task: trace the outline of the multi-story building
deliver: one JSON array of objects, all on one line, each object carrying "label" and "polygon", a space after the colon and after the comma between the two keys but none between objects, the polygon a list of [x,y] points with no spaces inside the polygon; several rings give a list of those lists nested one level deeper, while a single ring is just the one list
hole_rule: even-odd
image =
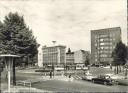
[{"label": "multi-story building", "polygon": [[42,61],[42,48],[40,46],[38,49],[38,66],[41,67],[43,66]]},{"label": "multi-story building", "polygon": [[65,64],[66,60],[65,51],[66,46],[59,45],[57,46],[52,46],[50,47],[44,46],[42,49],[43,63],[43,65],[54,65]]},{"label": "multi-story building", "polygon": [[96,30],[92,30],[91,33],[91,60],[92,64],[111,64],[111,63],[113,60],[111,56],[112,55],[112,51],[113,51],[116,45],[121,39],[121,28],[119,27],[115,27],[113,28],[109,28]]},{"label": "multi-story building", "polygon": [[70,65],[74,64],[74,52],[68,51],[66,54],[66,65]]},{"label": "multi-story building", "polygon": [[81,50],[77,50],[79,51],[75,51],[74,54],[74,61],[75,59],[74,63],[77,64],[85,64],[86,61],[90,54],[89,51]]}]

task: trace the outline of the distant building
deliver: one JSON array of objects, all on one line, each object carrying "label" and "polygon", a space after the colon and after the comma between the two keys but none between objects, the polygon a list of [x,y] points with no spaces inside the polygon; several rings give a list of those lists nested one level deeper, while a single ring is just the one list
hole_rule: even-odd
[{"label": "distant building", "polygon": [[59,45],[57,46],[52,46],[50,47],[44,46],[42,49],[43,63],[43,65],[52,65],[65,64],[66,60],[65,51],[66,46]]},{"label": "distant building", "polygon": [[89,51],[81,50],[77,50],[79,51],[75,51],[74,54],[74,61],[75,59],[74,63],[77,64],[85,64],[85,63],[87,59],[87,56],[88,58],[90,54]]},{"label": "distant building", "polygon": [[43,62],[42,64],[43,61],[42,56],[42,48],[40,46],[38,49],[38,66],[41,67],[43,66]]},{"label": "distant building", "polygon": [[112,52],[116,45],[121,39],[121,28],[119,27],[115,27],[113,28],[109,28],[96,30],[92,30],[91,33],[91,60],[92,64],[109,64],[113,61],[111,57]]},{"label": "distant building", "polygon": [[66,54],[66,65],[70,65],[74,64],[74,52],[71,52],[70,49],[70,47],[68,51]]}]

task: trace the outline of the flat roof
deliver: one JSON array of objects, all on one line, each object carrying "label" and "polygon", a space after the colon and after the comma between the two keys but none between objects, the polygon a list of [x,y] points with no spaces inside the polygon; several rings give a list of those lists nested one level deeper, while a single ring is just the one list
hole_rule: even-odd
[{"label": "flat roof", "polygon": [[54,46],[43,46],[42,49],[45,48],[51,48],[58,47],[62,47],[66,48],[66,46],[62,45],[58,45]]},{"label": "flat roof", "polygon": [[110,30],[115,29],[113,30],[117,29],[121,30],[121,27],[110,27],[112,28],[107,28],[101,29],[91,30],[92,32],[95,31],[103,31]]},{"label": "flat roof", "polygon": [[65,54],[74,54],[74,52],[68,52]]},{"label": "flat roof", "polygon": [[7,54],[1,54],[0,57],[21,57],[17,55]]}]

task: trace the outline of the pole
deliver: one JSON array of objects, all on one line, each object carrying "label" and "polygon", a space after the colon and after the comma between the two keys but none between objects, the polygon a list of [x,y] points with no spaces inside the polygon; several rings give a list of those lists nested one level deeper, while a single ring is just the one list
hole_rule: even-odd
[{"label": "pole", "polygon": [[127,1],[127,47],[128,45],[128,0]]},{"label": "pole", "polygon": [[127,65],[126,67],[125,78],[126,80],[127,78]]},{"label": "pole", "polygon": [[10,63],[12,61],[10,60],[9,59],[10,62],[7,62],[9,63],[8,68],[8,92],[10,93]]},{"label": "pole", "polygon": [[10,89],[11,81],[11,64],[13,60],[12,61],[11,56],[8,61],[9,61],[8,64],[8,92],[10,93]]},{"label": "pole", "polygon": [[13,66],[13,83],[14,87],[16,84],[16,80],[15,67],[15,61],[14,59]]},{"label": "pole", "polygon": [[1,72],[3,71],[0,71],[0,93],[1,93],[1,89],[2,91],[1,86]]},{"label": "pole", "polygon": [[3,70],[3,63],[1,61],[0,66],[0,93],[1,93],[2,90],[1,85],[2,81],[1,83],[1,74]]},{"label": "pole", "polygon": [[10,93],[10,71],[8,71],[8,92]]}]

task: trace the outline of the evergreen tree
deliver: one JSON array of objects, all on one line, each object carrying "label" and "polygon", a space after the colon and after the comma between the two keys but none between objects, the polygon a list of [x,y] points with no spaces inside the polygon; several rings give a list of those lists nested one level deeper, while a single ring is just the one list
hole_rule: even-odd
[{"label": "evergreen tree", "polygon": [[126,44],[123,44],[120,40],[119,44],[118,42],[113,52],[112,51],[113,63],[117,68],[117,75],[118,73],[118,66],[123,65],[125,65],[127,56],[127,47],[124,45]]},{"label": "evergreen tree", "polygon": [[39,45],[36,41],[36,39],[33,35],[32,30],[29,29],[25,23],[23,16],[21,16],[17,13],[9,13],[5,18],[2,25],[0,26],[2,26],[0,30],[0,37],[1,41],[0,46],[1,47],[0,50],[2,54],[14,54],[21,55],[22,57],[26,56],[30,58],[32,58],[37,55],[38,51],[37,49]]},{"label": "evergreen tree", "polygon": [[86,66],[90,65],[90,53],[88,52],[86,56],[85,65]]},{"label": "evergreen tree", "polygon": [[[5,18],[3,21],[3,22],[4,23],[0,22],[0,54],[13,54],[20,55],[23,59],[26,56],[31,59],[32,59],[37,55],[38,51],[37,49],[39,45],[36,41],[36,39],[33,35],[32,30],[29,29],[25,23],[24,20],[23,16],[19,16],[19,14],[17,13],[9,13]],[[15,71],[15,64],[16,60],[14,60],[13,67],[13,82],[14,86],[16,83],[15,80],[16,82]],[[24,60],[21,60],[16,62],[19,64],[22,64],[20,63]],[[24,61],[27,63],[28,63],[28,61]]]}]

